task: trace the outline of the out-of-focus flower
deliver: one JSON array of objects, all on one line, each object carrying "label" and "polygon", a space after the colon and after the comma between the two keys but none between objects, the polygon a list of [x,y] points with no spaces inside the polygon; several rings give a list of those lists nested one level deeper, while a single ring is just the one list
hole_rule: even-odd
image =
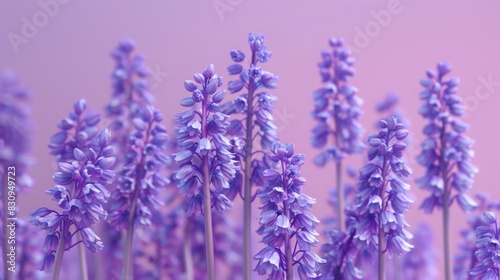
[{"label": "out-of-focus flower", "polygon": [[445,75],[451,71],[451,65],[445,61],[437,65],[437,73],[432,70],[427,70],[427,77],[420,82],[424,89],[420,94],[420,98],[424,101],[418,112],[430,122],[424,127],[423,132],[427,137],[422,143],[422,152],[417,158],[418,163],[426,168],[425,175],[417,180],[417,184],[422,188],[431,192],[430,196],[423,201],[420,207],[427,213],[432,213],[435,207],[443,208],[443,201],[450,204],[455,200],[463,211],[469,212],[477,207],[477,203],[465,193],[473,186],[473,178],[478,169],[471,164],[470,160],[475,153],[470,149],[474,141],[464,135],[469,126],[458,119],[463,116],[465,111],[462,100],[457,94],[459,81],[458,77],[445,78]]},{"label": "out-of-focus flower", "polygon": [[[318,65],[324,86],[314,92],[314,110],[312,113],[313,118],[317,121],[317,125],[313,129],[312,143],[313,147],[323,150],[315,159],[315,163],[319,166],[324,166],[328,161],[338,162],[350,154],[362,152],[364,145],[361,138],[364,131],[358,121],[362,113],[360,107],[364,101],[357,95],[358,89],[349,84],[348,79],[356,73],[352,67],[355,61],[350,55],[350,50],[344,46],[344,40],[332,38],[329,43],[334,51],[322,51],[322,60]],[[327,145],[331,136],[331,145]]]},{"label": "out-of-focus flower", "polygon": [[151,76],[150,71],[144,61],[144,56],[141,54],[133,54],[135,47],[135,42],[130,39],[123,39],[111,54],[116,64],[111,77],[113,82],[113,91],[112,100],[106,105],[105,112],[105,117],[111,121],[109,128],[113,133],[113,137],[112,141],[120,153],[127,151],[128,138],[132,125],[131,121],[136,118],[140,118],[142,108],[153,104],[154,98],[150,91],[151,84],[148,80]]},{"label": "out-of-focus flower", "polygon": [[492,212],[487,211],[482,214],[482,217],[484,224],[477,227],[476,233],[477,238],[475,242],[475,254],[479,264],[470,270],[470,275],[475,279],[489,279],[487,280],[499,279],[500,269],[499,259],[500,253],[500,233],[497,222],[496,215]]},{"label": "out-of-focus flower", "polygon": [[412,280],[429,279],[435,279],[437,275],[436,260],[437,262],[437,253],[434,247],[432,230],[429,225],[424,223],[419,225],[414,233],[414,237],[412,241],[414,248],[408,253],[403,256],[402,262],[401,273],[404,273],[404,279]]}]

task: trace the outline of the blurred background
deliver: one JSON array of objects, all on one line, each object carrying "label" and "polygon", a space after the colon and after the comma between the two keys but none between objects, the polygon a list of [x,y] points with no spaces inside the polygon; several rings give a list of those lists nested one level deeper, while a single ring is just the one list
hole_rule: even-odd
[{"label": "blurred background", "polygon": [[[495,0],[473,1],[460,0],[432,1],[391,0],[361,1],[210,0],[202,1],[105,1],[40,0],[36,1],[3,1],[0,5],[0,70],[8,69],[17,73],[23,83],[36,93],[30,104],[33,110],[33,121],[36,126],[33,151],[36,163],[31,172],[35,184],[29,195],[19,195],[20,215],[24,217],[40,206],[55,205],[44,192],[53,185],[52,175],[56,167],[47,147],[50,136],[57,131],[56,123],[67,115],[76,99],[85,98],[91,109],[102,112],[112,93],[110,77],[114,64],[109,54],[122,38],[129,37],[136,41],[138,51],[146,55],[146,63],[154,74],[152,79],[155,104],[166,116],[166,125],[172,130],[172,116],[182,110],[178,102],[187,95],[182,82],[213,63],[227,83],[226,67],[231,64],[229,50],[240,49],[248,53],[247,36],[249,32],[264,33],[272,58],[263,68],[280,76],[278,87],[273,93],[279,97],[275,113],[281,141],[295,143],[297,152],[306,154],[307,161],[302,174],[309,181],[303,191],[318,200],[313,213],[320,218],[334,212],[327,202],[329,193],[334,184],[334,165],[318,170],[311,161],[318,153],[310,145],[311,129],[314,124],[310,114],[313,108],[312,92],[322,86],[316,65],[320,60],[320,51],[328,48],[329,37],[344,37],[356,60],[356,74],[351,81],[359,90],[359,96],[364,99],[362,122],[367,135],[375,131],[373,125],[380,116],[375,113],[375,106],[390,90],[400,94],[400,107],[411,124],[412,143],[408,153],[413,171],[412,184],[415,202],[408,215],[408,223],[415,226],[424,221],[430,224],[434,231],[436,249],[441,249],[441,212],[426,216],[418,207],[426,194],[413,183],[424,172],[414,159],[420,152],[419,145],[423,138],[421,130],[425,122],[418,114],[420,85],[419,80],[425,77],[425,70],[436,66],[438,61],[451,61],[453,68],[452,74],[461,78],[459,94],[464,99],[467,110],[466,120],[471,126],[467,135],[476,140],[474,164],[480,168],[471,194],[481,191],[489,194],[491,199],[500,201],[499,190],[500,173],[496,169],[500,151],[497,147],[500,98],[500,2]],[[459,229],[466,227],[466,216],[454,204],[452,211],[453,253],[457,252]],[[349,161],[358,169],[364,159],[359,156]],[[437,266],[441,274],[442,257]],[[258,214],[256,201],[254,218]]]}]

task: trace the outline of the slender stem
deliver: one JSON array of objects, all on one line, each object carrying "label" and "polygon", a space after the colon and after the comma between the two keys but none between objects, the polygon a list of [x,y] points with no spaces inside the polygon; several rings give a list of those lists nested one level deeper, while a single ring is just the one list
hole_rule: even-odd
[{"label": "slender stem", "polygon": [[344,189],[342,183],[342,162],[340,159],[336,165],[336,173],[337,195],[337,209],[338,217],[339,231],[344,232],[345,232],[345,224],[344,203]]},{"label": "slender stem", "polygon": [[[134,187],[133,197],[131,203],[130,211],[129,215],[127,228],[127,232],[124,243],[122,275],[121,280],[133,280],[133,265],[131,261],[132,259],[133,238],[134,234],[134,227],[136,215],[137,203],[141,187],[141,183],[146,174],[146,170],[144,168],[145,159],[145,155],[142,150],[140,161],[136,168],[136,174],[135,178]],[[151,124],[149,124],[146,133],[146,139],[144,143],[148,143],[151,129]]]},{"label": "slender stem", "polygon": [[356,233],[356,231],[354,230],[352,230],[351,234],[350,234],[348,239],[344,244],[343,252],[342,253],[340,260],[340,264],[336,267],[335,268],[335,278],[333,279],[342,279],[342,268],[347,258],[346,256],[349,251],[351,247],[352,240],[353,240]]},{"label": "slender stem", "polygon": [[453,277],[451,266],[450,251],[450,245],[449,222],[450,224],[449,215],[449,196],[450,192],[449,187],[448,168],[448,164],[445,160],[444,157],[446,146],[446,141],[445,137],[446,131],[446,126],[444,123],[441,130],[440,143],[441,148],[440,155],[440,163],[441,173],[443,181],[443,191],[442,202],[443,212],[442,210],[443,218],[443,236],[444,250],[445,272],[445,280],[451,280]]},{"label": "slender stem", "polygon": [[81,274],[82,280],[86,280],[90,279],[88,277],[87,262],[86,257],[84,244],[79,244],[79,258],[80,262]]},{"label": "slender stem", "polygon": [[[293,263],[291,247],[291,238],[290,233],[288,230],[286,233],[285,246],[286,268],[286,280],[293,280]],[[285,172],[285,163],[281,161],[282,169],[282,186],[284,190],[285,193],[288,193],[287,188],[287,180]],[[284,213],[288,220],[289,218],[290,220],[290,212],[288,203],[285,199],[283,202],[284,206]]]},{"label": "slender stem", "polygon": [[[252,166],[253,132],[253,102],[255,87],[253,79],[250,79],[248,90],[247,104],[248,103],[246,122],[246,153],[245,158],[244,191],[244,211],[243,216],[244,220],[243,231],[243,256],[244,278],[246,280],[251,280],[251,223],[252,181],[251,182],[252,171],[251,164]],[[255,64],[255,55],[253,52],[252,57],[252,64]]]},{"label": "slender stem", "polygon": [[63,256],[65,251],[65,247],[67,240],[66,241],[68,227],[65,222],[64,219],[61,223],[61,232],[59,241],[55,258],[55,261],[53,271],[53,275],[52,279],[55,280],[59,280]]},{"label": "slender stem", "polygon": [[[337,207],[338,221],[339,231],[345,232],[345,225],[344,202],[344,190],[342,180],[342,159],[338,159],[338,161],[336,164],[336,177],[337,199]],[[336,115],[335,120],[335,137],[334,141],[336,146],[340,149],[341,140],[340,133],[341,126],[339,118]]]},{"label": "slender stem", "polygon": [[[386,259],[385,255],[386,247],[385,233],[379,215],[379,224],[378,247],[378,263],[379,267],[378,271],[379,275],[379,280],[386,280]],[[382,212],[386,209],[388,203],[385,198],[386,195],[385,188],[388,175],[389,165],[388,161],[385,157],[383,158],[382,173],[383,183],[379,194],[382,200]],[[387,135],[385,143],[389,144],[389,135]]]},{"label": "slender stem", "polygon": [[184,227],[183,249],[184,264],[184,268],[186,277],[186,280],[194,280],[194,268],[192,255],[191,248],[191,237],[190,239],[191,231],[191,218],[188,218]]},{"label": "slender stem", "polygon": [[[209,280],[215,280],[215,260],[214,245],[213,234],[212,211],[210,187],[209,158],[208,154],[202,156],[203,182],[203,206],[205,222],[205,240],[206,248],[207,270]],[[208,96],[205,96],[202,108],[202,137],[206,138],[208,133],[207,132],[208,129],[207,124],[207,110]]]}]

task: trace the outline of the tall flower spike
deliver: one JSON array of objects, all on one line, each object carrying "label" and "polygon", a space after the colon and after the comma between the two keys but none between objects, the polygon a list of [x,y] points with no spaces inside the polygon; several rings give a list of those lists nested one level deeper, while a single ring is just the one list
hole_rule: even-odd
[{"label": "tall flower spike", "polygon": [[254,141],[259,135],[261,148],[268,149],[274,141],[278,141],[277,128],[273,122],[273,111],[277,97],[271,94],[267,90],[276,88],[277,76],[270,72],[264,70],[257,64],[268,62],[272,55],[264,43],[264,35],[251,33],[247,36],[251,53],[247,60],[249,64],[248,69],[242,65],[246,58],[245,53],[239,50],[230,51],[230,57],[234,63],[227,68],[230,75],[238,75],[238,79],[228,83],[228,90],[232,93],[244,92],[239,96],[221,106],[221,110],[224,114],[231,115],[241,114],[242,118],[232,118],[227,130],[229,135],[234,137],[232,141],[237,157],[244,169],[236,174],[236,178],[232,181],[228,196],[232,199],[240,192],[244,201],[243,218],[243,253],[244,279],[251,279],[251,211],[251,203],[255,197],[252,191],[252,185],[262,186],[261,174],[263,162],[254,152]]},{"label": "tall flower spike", "polygon": [[126,152],[128,144],[128,136],[133,125],[131,121],[136,118],[140,118],[142,108],[153,103],[154,99],[153,95],[150,93],[151,85],[148,80],[151,76],[150,71],[144,61],[144,56],[141,54],[133,54],[135,47],[135,42],[130,39],[123,39],[111,54],[116,63],[115,67],[112,74],[113,88],[112,100],[106,105],[105,112],[105,117],[111,120],[109,127],[113,134],[113,142],[117,144],[119,152]]},{"label": "tall flower spike", "polygon": [[107,213],[102,206],[110,196],[106,186],[114,181],[115,174],[112,168],[116,159],[113,155],[113,149],[110,145],[110,133],[107,129],[100,132],[96,126],[99,121],[99,115],[85,114],[86,103],[83,99],[74,104],[74,111],[70,113],[69,118],[63,120],[58,125],[61,130],[51,138],[51,144],[52,154],[57,156],[59,169],[52,178],[57,185],[45,192],[61,207],[59,211],[53,210],[43,207],[31,213],[31,223],[37,226],[39,230],[44,230],[48,233],[44,243],[45,258],[40,269],[50,271],[54,265],[54,279],[58,279],[64,252],[80,242],[73,243],[73,239],[78,232],[82,242],[90,251],[97,252],[103,249],[103,244],[90,227],[106,219]]},{"label": "tall flower spike", "polygon": [[300,280],[315,278],[319,276],[319,264],[325,262],[311,250],[311,246],[317,246],[318,242],[315,227],[319,224],[319,220],[309,212],[316,200],[304,194],[302,190],[306,180],[300,175],[300,168],[304,162],[304,154],[294,155],[294,146],[290,144],[281,144],[276,142],[271,145],[270,156],[273,162],[277,163],[277,172],[273,168],[267,169],[262,173],[266,184],[259,190],[258,195],[262,204],[259,220],[260,226],[257,232],[262,236],[262,242],[267,246],[253,257],[259,261],[255,269],[259,275],[267,275],[269,280],[293,279],[294,271],[294,265],[298,266],[297,270]]},{"label": "tall flower spike", "polygon": [[500,254],[500,231],[495,213],[491,212],[484,212],[481,217],[485,223],[477,227],[476,232],[477,238],[475,243],[476,247],[475,254],[480,264],[470,270],[470,275],[475,279],[485,279],[498,280],[500,277],[500,266],[498,261],[498,257]]},{"label": "tall flower spike", "polygon": [[[31,93],[21,85],[14,73],[6,72],[0,74],[0,182],[2,190],[0,192],[0,231],[2,260],[5,260],[11,246],[8,242],[7,229],[8,217],[15,216],[16,209],[9,208],[8,193],[27,190],[32,185],[32,181],[27,172],[33,162],[30,154],[32,125],[29,120],[31,113],[30,109],[24,104],[30,99]],[[8,271],[8,266],[6,262],[2,261],[3,273],[7,280],[13,279],[13,273]]]},{"label": "tall flower spike", "polygon": [[312,146],[323,151],[314,159],[316,165],[323,167],[330,161],[334,161],[336,168],[337,209],[338,221],[338,227],[341,231],[345,231],[344,194],[342,176],[342,161],[348,154],[361,153],[364,147],[361,138],[364,131],[358,121],[362,113],[360,107],[363,101],[357,94],[357,89],[349,84],[349,79],[355,72],[353,68],[354,58],[350,56],[350,50],[344,46],[344,39],[331,38],[329,43],[334,51],[322,51],[322,60],[318,65],[324,86],[314,92],[314,110],[311,115],[318,123],[312,130]]},{"label": "tall flower spike", "polygon": [[228,116],[220,112],[219,104],[223,99],[226,91],[217,89],[222,86],[222,78],[216,75],[213,65],[209,65],[205,71],[194,75],[194,81],[188,80],[184,83],[185,89],[192,94],[181,101],[181,105],[185,107],[191,107],[199,103],[202,111],[189,110],[176,115],[176,126],[175,133],[179,149],[175,156],[175,160],[179,167],[174,176],[176,180],[180,181],[178,187],[190,200],[187,212],[188,216],[201,211],[205,217],[205,230],[208,276],[211,280],[215,278],[214,263],[214,251],[212,221],[212,206],[221,211],[232,206],[232,202],[228,199],[224,193],[229,187],[229,183],[234,177],[240,167],[234,159],[235,155],[230,151],[232,147],[230,142],[225,136],[226,130],[229,125]]},{"label": "tall flower spike", "polygon": [[167,141],[166,129],[160,123],[163,119],[162,114],[151,106],[140,108],[137,116],[133,121],[135,130],[129,134],[128,149],[125,154],[123,166],[119,172],[118,187],[113,193],[110,205],[110,215],[108,221],[117,231],[127,228],[127,236],[124,251],[123,276],[129,275],[130,262],[131,258],[134,230],[137,225],[144,226],[149,226],[153,215],[158,215],[157,211],[162,204],[158,197],[159,190],[167,185],[168,180],[161,173],[162,168],[170,160],[164,153]]},{"label": "tall flower spike", "polygon": [[449,223],[449,207],[455,199],[461,209],[468,212],[477,207],[477,203],[465,193],[472,187],[474,174],[479,170],[469,162],[475,153],[470,149],[474,142],[464,135],[469,126],[458,119],[464,115],[465,110],[461,98],[457,95],[458,77],[444,78],[451,70],[451,64],[444,62],[437,64],[437,73],[432,70],[427,70],[427,77],[420,82],[424,89],[420,94],[423,103],[418,112],[430,122],[424,127],[423,132],[427,137],[422,143],[422,152],[417,158],[418,163],[426,168],[425,175],[416,181],[420,187],[431,192],[430,196],[425,199],[420,207],[427,213],[432,213],[435,207],[443,209],[443,233],[445,268],[445,279],[449,280],[453,278],[451,269]]},{"label": "tall flower spike", "polygon": [[408,132],[395,116],[385,120],[380,121],[380,129],[379,133],[368,137],[368,143],[371,147],[368,151],[368,160],[373,161],[359,170],[358,192],[356,196],[356,210],[360,219],[357,224],[357,230],[355,238],[360,247],[369,247],[378,250],[379,264],[379,279],[385,279],[385,259],[386,251],[391,256],[395,254],[401,255],[410,251],[413,247],[408,241],[413,237],[405,228],[409,226],[403,216],[409,209],[412,202],[405,193],[410,189],[410,185],[401,180],[411,174],[411,169],[407,166],[402,158],[406,145],[402,141],[407,137]]}]

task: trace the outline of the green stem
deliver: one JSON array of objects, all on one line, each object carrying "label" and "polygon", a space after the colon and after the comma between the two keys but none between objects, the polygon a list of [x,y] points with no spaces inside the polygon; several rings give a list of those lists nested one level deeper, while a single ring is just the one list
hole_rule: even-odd
[{"label": "green stem", "polygon": [[[252,197],[252,180],[251,182],[252,170],[251,166],[252,164],[253,140],[253,101],[255,88],[254,81],[250,78],[249,84],[247,102],[248,104],[246,120],[246,150],[245,159],[244,182],[244,198],[244,211],[243,215],[244,219],[243,230],[243,257],[244,279],[247,280],[251,280],[252,259],[251,256],[251,221],[252,211],[251,207]],[[252,64],[255,64],[255,54],[252,54]]]}]

